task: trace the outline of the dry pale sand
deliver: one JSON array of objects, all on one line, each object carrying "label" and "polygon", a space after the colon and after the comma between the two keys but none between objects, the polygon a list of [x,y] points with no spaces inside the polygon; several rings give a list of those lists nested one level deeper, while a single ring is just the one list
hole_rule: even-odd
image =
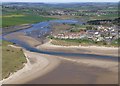
[{"label": "dry pale sand", "polygon": [[1,81],[1,83],[6,84],[23,84],[36,78],[42,76],[47,73],[51,71],[59,65],[60,61],[56,58],[53,57],[53,58],[44,57],[44,55],[36,53],[31,52],[24,50],[25,55],[27,58],[27,63],[25,65],[23,69],[19,70],[11,75],[10,77]]},{"label": "dry pale sand", "polygon": [[118,73],[118,62],[110,61],[99,60],[93,59],[76,59],[72,58],[58,57],[61,59],[73,62],[80,64],[84,64],[90,67],[94,66],[97,67],[103,68],[108,70],[114,72]]},{"label": "dry pale sand", "polygon": [[97,46],[63,46],[55,45],[51,44],[51,41],[50,41],[46,43],[36,47],[39,49],[49,51],[60,51],[65,52],[80,53],[94,54],[103,55],[118,56],[118,48],[116,47],[106,47],[102,46],[104,47],[99,46],[101,47]]},{"label": "dry pale sand", "polygon": [[41,42],[36,40],[36,39],[33,38],[25,35],[23,32],[16,32],[9,34],[5,36],[5,38],[10,39],[18,39],[24,42],[25,43],[29,44],[29,45],[34,47],[34,46],[42,44],[41,43]]},{"label": "dry pale sand", "polygon": [[[55,69],[51,72],[50,72],[45,75],[41,77],[39,77],[27,83],[28,84],[117,84],[118,82],[118,64],[117,62],[109,61],[100,60],[88,59],[77,59],[71,58],[73,59],[66,57],[56,57],[61,59],[61,64]],[[50,58],[52,57],[51,55]]]}]

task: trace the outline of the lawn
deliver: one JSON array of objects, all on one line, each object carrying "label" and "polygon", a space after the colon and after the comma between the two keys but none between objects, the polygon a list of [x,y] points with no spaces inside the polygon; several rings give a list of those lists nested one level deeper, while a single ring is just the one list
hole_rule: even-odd
[{"label": "lawn", "polygon": [[23,64],[27,62],[22,50],[23,49],[18,48],[14,48],[7,45],[11,45],[12,43],[5,41],[3,41],[2,44],[2,78],[7,78],[11,73],[15,72],[20,69],[25,65]]}]

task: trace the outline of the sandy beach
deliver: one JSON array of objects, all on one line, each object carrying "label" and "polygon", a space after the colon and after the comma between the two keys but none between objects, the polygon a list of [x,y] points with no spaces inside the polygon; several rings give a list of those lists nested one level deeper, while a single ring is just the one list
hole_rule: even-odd
[{"label": "sandy beach", "polygon": [[5,38],[10,39],[18,39],[28,44],[33,47],[41,44],[41,42],[36,40],[36,39],[33,38],[25,35],[25,33],[21,32],[16,32],[9,34],[5,36]]},{"label": "sandy beach", "polygon": [[[114,84],[118,83],[118,62],[112,61],[101,60],[93,59],[77,58],[77,59],[73,57],[73,58],[66,57],[62,56],[56,56],[43,54],[32,52],[31,52],[24,50],[24,52],[27,58],[27,62],[28,61],[24,68],[13,74],[8,78],[4,80],[3,79],[3,83],[8,84],[22,84],[20,83],[29,84],[97,84]],[[56,51],[79,53],[88,53],[95,54],[106,55],[117,56],[117,48],[112,48],[92,46],[87,47],[81,46],[69,46],[71,47],[52,45],[50,42],[50,41],[46,43],[41,45],[41,43],[33,38],[31,37],[26,36],[22,33],[16,33],[18,32],[7,35],[6,37],[10,39],[10,38],[14,37],[14,38],[22,40],[24,42],[25,42],[34,47],[37,46],[38,49],[49,51]]]},{"label": "sandy beach", "polygon": [[[74,59],[73,57],[73,59],[66,57],[56,57],[60,59],[61,59],[61,64],[57,67],[51,72],[50,72],[43,76],[28,82],[28,84],[117,84],[118,82],[118,64],[117,62],[107,61],[99,60],[83,59]],[[52,57],[51,55],[50,57]]]},{"label": "sandy beach", "polygon": [[55,45],[51,44],[51,40],[43,44],[42,45],[42,40],[39,40],[39,41],[31,37],[25,35],[24,33],[20,32],[15,32],[11,34],[9,34],[5,37],[10,39],[12,38],[21,40],[26,43],[33,47],[37,47],[35,48],[48,51],[55,51],[59,52],[60,51],[65,52],[80,53],[94,54],[103,55],[118,56],[118,49],[120,48],[115,47],[111,47],[97,46],[63,46]]},{"label": "sandy beach", "polygon": [[85,53],[94,54],[103,55],[118,56],[118,49],[120,48],[115,47],[111,47],[97,46],[63,46],[55,45],[51,44],[51,40],[49,41],[48,42],[43,44],[39,46],[36,47],[39,49],[45,50],[48,51],[58,51],[65,52],[80,53]]},{"label": "sandy beach", "polygon": [[3,84],[69,84],[93,84],[91,83],[96,84],[114,84],[118,83],[118,63],[116,62],[99,60],[81,59],[73,59],[65,57],[52,56],[43,54],[34,53],[24,50],[25,53],[28,61],[24,68],[15,73],[8,78],[4,80],[3,79]]},{"label": "sandy beach", "polygon": [[52,58],[44,57],[45,56],[37,53],[35,53],[24,50],[25,55],[27,60],[27,62],[23,68],[24,69],[19,70],[11,75],[10,77],[1,81],[1,83],[6,84],[23,84],[36,78],[42,76],[47,73],[51,71],[58,66],[60,62],[58,58],[54,58],[54,57]]}]

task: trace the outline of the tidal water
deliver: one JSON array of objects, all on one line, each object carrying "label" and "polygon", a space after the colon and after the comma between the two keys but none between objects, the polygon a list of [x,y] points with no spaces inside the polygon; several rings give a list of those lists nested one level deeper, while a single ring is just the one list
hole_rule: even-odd
[{"label": "tidal water", "polygon": [[[75,53],[71,53],[59,52],[45,51],[36,49],[36,48],[29,45],[18,39],[8,39],[4,38],[4,36],[8,35],[6,34],[4,34],[3,37],[3,40],[6,40],[14,43],[26,49],[27,50],[32,51],[30,52],[34,52],[46,54],[60,56],[75,57],[81,58],[81,57],[86,58],[97,59],[101,59],[108,60],[119,61],[117,60],[119,59],[114,56],[99,55],[91,54]],[[54,23],[61,23],[76,24],[82,24],[82,22],[75,20],[53,20],[51,21],[42,22],[35,24],[33,24],[32,27],[22,30],[16,31],[18,32],[22,32],[26,34],[27,36],[31,36],[31,37],[35,38],[39,36],[40,37],[42,37],[48,34],[49,32],[50,34],[51,28],[50,26],[51,22]],[[12,33],[7,33],[10,34],[15,32],[10,32]]]}]

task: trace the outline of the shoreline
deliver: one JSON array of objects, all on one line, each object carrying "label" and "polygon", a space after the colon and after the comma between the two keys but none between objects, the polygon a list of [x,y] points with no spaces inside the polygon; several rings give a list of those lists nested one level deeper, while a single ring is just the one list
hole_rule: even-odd
[{"label": "shoreline", "polygon": [[[27,62],[24,67],[16,72],[15,72],[12,74],[7,78],[0,81],[0,84],[24,84],[32,80],[38,78],[36,77],[40,77],[46,74],[51,71],[59,65],[60,61],[58,58],[54,58],[53,56],[53,58],[49,58],[49,55],[48,57],[38,53],[34,53],[29,51],[23,50],[27,60]],[[30,76],[33,75],[35,76]]]},{"label": "shoreline", "polygon": [[65,46],[55,45],[51,43],[52,40],[49,41],[45,43],[51,45],[49,46],[58,47],[64,47],[69,48],[67,47],[72,48],[98,48],[102,49],[100,48],[109,49],[118,49],[118,47],[113,47],[115,46],[111,47],[113,46],[108,47],[104,46],[95,46],[97,45],[85,46],[80,45],[78,46]]},{"label": "shoreline", "polygon": [[[59,68],[59,63],[61,67],[62,64],[60,64],[62,60],[62,62],[66,62],[66,60],[69,64],[73,65],[73,63],[78,64],[84,65],[85,67],[89,67],[89,68],[91,71],[94,66],[100,68],[102,68],[104,70],[108,70],[113,72],[110,72],[114,74],[115,71],[115,76],[112,76],[115,78],[115,82],[117,80],[116,77],[116,73],[118,69],[117,68],[117,63],[108,61],[101,60],[89,59],[80,59],[70,58],[64,57],[66,58],[60,56],[56,56],[43,54],[32,52],[25,50],[24,51],[25,55],[26,53],[26,58],[28,58],[29,64],[23,68],[24,69],[19,70],[12,75],[11,74],[11,79],[10,77],[3,82],[3,83],[8,84],[19,84],[24,83],[26,84],[37,79],[38,77],[38,80],[42,78],[40,77],[44,75],[46,76],[50,71],[50,75],[54,69]],[[117,50],[114,48],[103,48],[99,47],[99,48],[95,46],[94,48],[92,47],[81,47],[83,48],[77,46],[73,46],[69,47],[63,46],[52,45],[49,41],[43,44],[42,44],[37,40],[31,37],[27,36],[26,37],[23,33],[17,32],[7,35],[8,38],[15,37],[17,39],[21,40],[25,42],[33,47],[37,48],[38,49],[45,50],[47,49],[48,51],[53,49],[53,51],[57,52],[55,51],[61,52],[59,51],[68,52],[79,52],[77,51],[84,53],[84,54],[89,53],[94,53],[96,54],[98,52],[94,52],[98,50],[99,52],[101,51],[103,52],[97,54],[103,54],[101,55],[105,54],[106,55],[107,50],[112,50],[112,51],[114,54],[113,50]],[[100,79],[105,77],[104,76],[100,76],[99,80]],[[75,71],[77,70],[73,70],[73,74]],[[83,73],[79,73],[84,75],[84,71]],[[90,72],[88,69],[87,73]],[[110,55],[110,52],[107,54]],[[96,72],[94,73],[97,73],[97,71],[95,70]],[[95,50],[92,52],[90,51]],[[90,78],[89,76],[88,80]],[[110,75],[109,73],[108,76]],[[35,76],[30,76],[33,75]],[[107,79],[109,79],[108,77]],[[107,66],[104,66],[105,65]],[[21,77],[18,77],[19,76]]]},{"label": "shoreline", "polygon": [[38,40],[34,38],[27,36],[23,33],[21,32],[14,32],[16,33],[7,34],[9,35],[5,36],[6,38],[11,39],[11,38],[18,39],[28,44],[33,47],[37,48],[38,49],[49,51],[62,52],[60,51],[67,52],[78,53],[82,53],[87,54],[85,53],[91,54],[106,55],[113,56],[117,56],[118,58],[118,49],[120,48],[116,47],[112,47],[98,46],[65,46],[55,45],[51,43],[51,40],[48,41],[43,44],[42,43],[43,40]]},{"label": "shoreline", "polygon": [[[66,65],[63,65],[64,62],[64,64],[68,63],[67,64],[69,63],[71,66],[69,66],[70,69],[74,69],[75,70],[71,70],[75,75],[76,71],[74,68],[71,68],[72,65],[74,66],[76,65],[80,65],[80,67],[78,66],[80,68],[82,66],[86,68],[89,68],[88,71],[85,71],[86,73],[91,74],[89,70],[93,70],[99,77],[98,77],[95,75],[94,75],[97,81],[93,82],[96,83],[105,83],[103,79],[102,81],[101,78],[106,79],[109,83],[109,80],[113,82],[110,83],[114,83],[117,82],[117,76],[116,76],[118,73],[118,63],[110,61],[99,60],[85,59],[79,59],[69,58],[58,56],[54,56],[50,55],[42,54],[35,53],[24,50],[25,54],[26,53],[28,61],[26,65],[23,69],[19,70],[13,74],[8,78],[4,80],[3,79],[3,84],[23,84],[36,83],[33,81],[38,81],[37,84],[38,84],[42,83],[41,80],[44,80],[43,84],[44,82],[49,83],[49,74],[50,76],[52,73],[55,79],[56,73],[54,76],[54,74],[60,67],[61,71],[59,69],[58,75],[59,77],[59,73],[66,69]],[[100,75],[97,69],[101,69],[99,70],[106,75],[108,70],[109,74],[104,76],[108,76],[106,77]],[[87,78],[85,75],[85,79],[86,77],[89,84],[90,77]],[[84,83],[84,79],[81,78],[79,79],[83,81],[79,83]],[[109,79],[108,77],[110,77],[114,78],[116,80]],[[82,73],[84,76],[84,72],[81,72],[80,75],[81,77]],[[64,74],[61,74],[63,77],[65,73],[66,74],[67,70]],[[60,79],[61,81],[61,78],[58,77],[58,81]],[[111,75],[112,73],[114,74],[113,76]],[[75,81],[77,78],[76,76]],[[53,82],[53,80],[50,80],[51,81]],[[61,68],[62,66],[63,70]],[[43,79],[46,78],[45,80]],[[56,82],[55,82],[54,83],[58,83]],[[32,56],[33,54],[33,58]],[[36,62],[37,60],[37,64]],[[104,72],[105,70],[106,72]],[[79,73],[78,71],[77,73]],[[36,56],[38,57],[35,57]],[[39,81],[40,80],[40,83]]]},{"label": "shoreline", "polygon": [[117,56],[118,58],[118,50],[119,48],[110,47],[106,47],[92,46],[65,46],[53,45],[51,42],[51,40],[47,41],[46,43],[42,44],[42,40],[38,40],[34,38],[27,36],[23,33],[21,32],[14,32],[16,33],[9,34],[6,36],[5,37],[9,39],[14,38],[14,39],[18,39],[24,42],[25,43],[29,44],[29,45],[38,49],[40,49],[46,51],[61,52],[65,52],[70,53],[73,52],[71,53],[76,53],[91,54],[104,55],[113,56]]},{"label": "shoreline", "polygon": [[120,48],[115,47],[111,47],[97,46],[65,46],[55,45],[51,43],[52,40],[49,41],[43,44],[36,46],[37,49],[46,50],[47,51],[52,50],[50,51],[64,52],[72,52],[73,54],[73,52],[88,54],[86,53],[92,54],[105,55],[114,56],[118,56],[118,49]]},{"label": "shoreline", "polygon": [[[33,26],[31,25],[33,24],[22,24],[20,25],[7,27],[4,27],[2,28],[3,30],[2,34],[6,34],[19,31],[22,30],[27,29]],[[17,29],[17,30],[16,31],[16,29]]]}]

